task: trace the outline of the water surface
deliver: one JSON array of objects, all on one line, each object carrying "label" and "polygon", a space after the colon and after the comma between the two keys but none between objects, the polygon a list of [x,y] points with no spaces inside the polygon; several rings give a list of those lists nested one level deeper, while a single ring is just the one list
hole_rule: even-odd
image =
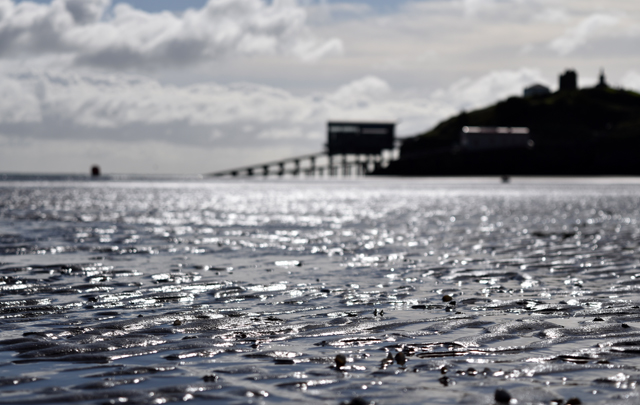
[{"label": "water surface", "polygon": [[[194,403],[359,403],[394,404],[452,403],[492,404],[499,386],[520,403],[564,403],[578,397],[584,404],[638,403],[640,336],[640,272],[638,258],[640,182],[635,179],[517,179],[506,185],[495,179],[423,180],[419,179],[205,181],[30,181],[0,181],[0,403],[146,404],[187,401]],[[338,355],[344,356],[345,366],[335,366]]]}]

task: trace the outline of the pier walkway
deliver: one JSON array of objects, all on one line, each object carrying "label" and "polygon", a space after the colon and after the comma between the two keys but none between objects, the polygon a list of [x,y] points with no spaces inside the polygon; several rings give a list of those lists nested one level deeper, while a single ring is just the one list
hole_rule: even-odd
[{"label": "pier walkway", "polygon": [[380,166],[384,160],[382,154],[378,155],[348,154],[332,155],[325,152],[310,154],[264,163],[220,171],[207,174],[208,177],[214,177],[229,176],[233,177],[242,176],[266,176],[275,175],[279,176],[290,175],[297,176],[302,175],[315,177],[316,176],[342,176],[365,175],[373,171],[375,168]]}]

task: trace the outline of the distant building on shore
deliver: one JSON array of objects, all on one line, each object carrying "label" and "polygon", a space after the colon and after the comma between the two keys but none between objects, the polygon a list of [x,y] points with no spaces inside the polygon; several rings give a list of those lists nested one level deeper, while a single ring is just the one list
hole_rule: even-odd
[{"label": "distant building on shore", "polygon": [[[559,75],[559,91],[572,91],[578,89],[578,76],[575,70],[568,69],[563,73]],[[551,95],[550,89],[544,85],[538,84],[534,84],[524,89],[524,98]],[[602,89],[607,89],[609,86],[606,81],[604,69],[601,69],[599,77],[599,81],[595,88]]]},{"label": "distant building on shore", "polygon": [[466,126],[462,128],[460,142],[463,149],[474,151],[498,149],[521,148],[531,148],[533,145],[530,135],[530,130],[526,127],[492,127]]},{"label": "distant building on shore", "polygon": [[532,97],[549,95],[551,90],[547,87],[543,85],[539,84],[534,84],[524,89],[524,96],[525,98]]},{"label": "distant building on shore", "polygon": [[559,76],[559,91],[568,91],[577,90],[577,73],[573,70],[567,70]]}]

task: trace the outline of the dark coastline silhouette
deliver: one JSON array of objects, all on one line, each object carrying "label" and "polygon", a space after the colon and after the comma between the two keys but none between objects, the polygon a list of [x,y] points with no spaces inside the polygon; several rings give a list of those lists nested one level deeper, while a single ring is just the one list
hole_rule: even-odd
[{"label": "dark coastline silhouette", "polygon": [[[560,76],[560,90],[554,93],[541,92],[528,97],[512,97],[489,107],[470,112],[465,112],[442,122],[430,131],[403,141],[399,159],[390,163],[387,167],[378,168],[373,174],[420,176],[441,175],[640,175],[640,162],[637,155],[640,148],[640,94],[631,91],[609,87],[602,72],[599,84],[591,88],[577,89],[577,74],[573,71],[568,71]],[[531,141],[528,146],[466,148],[461,142],[462,130],[464,128],[477,128],[476,132],[508,132],[510,128],[528,128]]]}]

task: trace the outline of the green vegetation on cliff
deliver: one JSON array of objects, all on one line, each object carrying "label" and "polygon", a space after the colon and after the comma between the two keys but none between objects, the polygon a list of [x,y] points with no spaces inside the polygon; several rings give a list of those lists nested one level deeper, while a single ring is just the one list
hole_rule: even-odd
[{"label": "green vegetation on cliff", "polygon": [[522,126],[529,127],[536,146],[548,146],[578,143],[618,143],[640,145],[640,94],[631,91],[602,87],[556,92],[549,95],[525,98],[513,97],[489,107],[470,112],[464,112],[439,124],[433,129],[423,134],[404,140],[401,151],[401,158],[449,148],[459,142],[461,127],[466,126]]}]

